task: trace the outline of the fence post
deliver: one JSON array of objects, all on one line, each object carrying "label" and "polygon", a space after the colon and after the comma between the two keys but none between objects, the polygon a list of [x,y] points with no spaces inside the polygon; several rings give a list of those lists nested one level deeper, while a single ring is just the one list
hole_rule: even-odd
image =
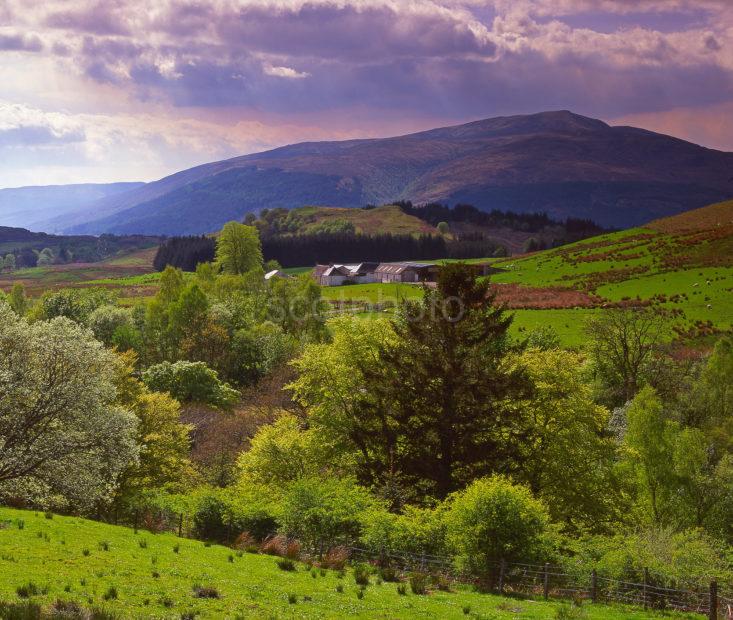
[{"label": "fence post", "polygon": [[182,529],[184,516],[182,512],[181,512],[179,516],[178,533],[178,537],[182,537]]},{"label": "fence post", "polygon": [[717,583],[714,579],[710,583],[710,587],[709,594],[710,598],[709,611],[709,620],[717,620],[718,616],[718,600]]},{"label": "fence post", "polygon": [[499,581],[498,586],[498,590],[499,594],[503,594],[504,584],[505,564],[505,560],[502,558],[500,562]]},{"label": "fence post", "polygon": [[597,603],[597,573],[596,569],[593,569],[591,575],[591,599],[592,603]]},{"label": "fence post", "polygon": [[544,599],[547,600],[549,595],[549,564],[545,562],[544,569],[544,574],[543,591]]},{"label": "fence post", "polygon": [[649,570],[645,566],[644,570],[643,587],[643,607],[646,611],[648,607],[648,602],[647,591],[649,580]]}]

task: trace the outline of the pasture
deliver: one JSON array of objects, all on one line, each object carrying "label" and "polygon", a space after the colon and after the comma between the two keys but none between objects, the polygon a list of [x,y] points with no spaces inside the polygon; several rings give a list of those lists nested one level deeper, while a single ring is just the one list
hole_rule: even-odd
[{"label": "pasture", "polygon": [[[658,613],[619,607],[585,604],[570,617],[562,614],[568,603],[514,599],[477,593],[467,586],[453,586],[449,592],[435,590],[426,595],[413,595],[408,584],[405,594],[398,593],[398,583],[380,583],[373,575],[361,594],[351,571],[313,570],[298,562],[294,571],[281,570],[272,556],[237,552],[229,548],[181,538],[166,533],[156,534],[70,517],[0,507],[0,601],[8,603],[30,601],[49,606],[56,601],[74,601],[87,608],[101,608],[121,618],[175,618],[188,617],[211,618],[461,618],[545,620],[568,617],[596,620],[639,620],[661,617]],[[666,614],[668,618],[700,618],[691,614]]]}]

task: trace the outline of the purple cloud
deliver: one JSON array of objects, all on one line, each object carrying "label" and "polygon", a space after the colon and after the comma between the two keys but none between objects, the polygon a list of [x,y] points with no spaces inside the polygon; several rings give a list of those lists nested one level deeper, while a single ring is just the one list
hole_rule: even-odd
[{"label": "purple cloud", "polygon": [[35,52],[39,52],[43,50],[43,44],[40,38],[34,35],[12,34],[6,34],[0,33],[0,51],[12,51]]}]

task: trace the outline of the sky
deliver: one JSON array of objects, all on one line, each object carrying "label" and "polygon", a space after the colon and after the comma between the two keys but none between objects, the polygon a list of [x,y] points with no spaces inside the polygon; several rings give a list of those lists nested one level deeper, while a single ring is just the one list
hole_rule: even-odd
[{"label": "sky", "polygon": [[0,0],[0,187],[69,183],[153,180],[194,165],[301,141],[386,136],[495,116],[565,109],[618,124],[630,124],[677,136],[713,148],[733,151],[733,0],[154,0]]}]

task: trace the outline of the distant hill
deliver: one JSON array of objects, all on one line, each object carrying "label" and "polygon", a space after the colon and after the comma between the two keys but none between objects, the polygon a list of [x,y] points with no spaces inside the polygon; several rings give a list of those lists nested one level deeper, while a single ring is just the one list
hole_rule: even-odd
[{"label": "distant hill", "polygon": [[607,227],[627,227],[733,197],[733,154],[712,150],[672,137],[632,127],[614,127],[564,110],[523,116],[500,117],[393,138],[302,143],[188,169],[120,195],[98,200],[93,206],[65,218],[69,232],[100,233],[200,234],[215,231],[227,220],[240,219],[248,212],[275,207],[293,208],[308,204],[348,207],[388,203],[403,199],[419,203],[433,201],[468,202],[482,209],[506,209],[521,212],[545,211],[557,220],[567,217],[588,218]]},{"label": "distant hill", "polygon": [[16,265],[19,269],[36,266],[38,252],[46,248],[51,250],[55,264],[80,263],[90,263],[100,261],[115,256],[121,256],[138,250],[158,247],[160,239],[156,237],[133,235],[120,236],[108,235],[99,236],[81,235],[66,236],[49,234],[44,232],[32,232],[24,228],[0,226],[0,258],[12,253],[15,257]]},{"label": "distant hill", "polygon": [[[111,183],[109,184],[85,184],[34,186],[0,189],[0,226],[23,227],[38,231],[49,232],[59,232],[65,225],[63,218],[70,212],[85,208],[98,200],[117,195],[141,187],[144,183]],[[58,224],[41,224],[41,221],[47,221],[58,217]]]}]

